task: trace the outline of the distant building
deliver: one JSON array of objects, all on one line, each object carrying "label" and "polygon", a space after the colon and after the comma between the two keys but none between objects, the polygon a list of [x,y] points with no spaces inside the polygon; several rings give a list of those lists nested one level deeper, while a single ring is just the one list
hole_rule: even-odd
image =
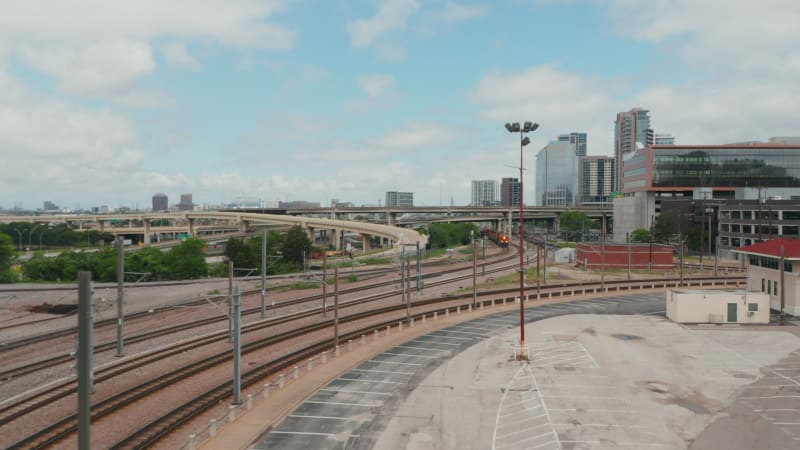
[{"label": "distant building", "polygon": [[556,141],[552,141],[537,153],[536,164],[536,199],[534,203],[538,206],[576,206],[579,196],[580,179],[579,174],[579,158],[586,156],[587,147],[586,143],[587,137],[586,133],[561,134]]},{"label": "distant building", "polygon": [[497,204],[497,180],[472,180],[471,185],[471,206],[492,206]]},{"label": "distant building", "polygon": [[387,191],[386,194],[386,207],[413,207],[413,193],[409,192]]},{"label": "distant building", "polygon": [[[746,257],[748,278],[747,289],[751,291],[758,291],[769,295],[771,308],[780,311],[781,297],[781,292],[783,292],[786,313],[796,316],[800,315],[800,240],[782,238],[759,243],[732,250]],[[783,286],[780,285],[781,273],[781,254],[783,250]]]},{"label": "distant building", "polygon": [[613,191],[620,191],[622,176],[622,162],[627,155],[635,151],[639,148],[645,147],[653,144],[655,137],[653,131],[650,127],[650,122],[649,111],[641,108],[634,108],[629,111],[618,113],[615,122],[615,145],[614,156],[617,162],[617,173],[616,178],[617,184]]},{"label": "distant building", "polygon": [[656,133],[654,139],[654,145],[675,145],[675,138],[673,135],[666,133]]},{"label": "distant building", "polygon": [[181,194],[180,198],[180,202],[178,205],[178,209],[181,211],[192,211],[194,206],[192,199],[192,193],[187,193],[185,194]]},{"label": "distant building", "polygon": [[768,142],[774,144],[800,145],[800,136],[780,136],[776,137],[771,137]]},{"label": "distant building", "polygon": [[518,178],[503,178],[501,181],[501,206],[507,207],[520,206],[520,184]]},{"label": "distant building", "polygon": [[48,211],[55,211],[59,209],[57,205],[50,201],[44,201],[43,210]]},{"label": "distant building", "polygon": [[321,208],[321,204],[319,202],[297,201],[291,201],[287,202],[278,202],[278,208],[285,209],[302,209]]},{"label": "distant building", "polygon": [[158,193],[152,196],[152,212],[158,212],[167,211],[169,210],[168,201],[168,196],[163,193]]},{"label": "distant building", "polygon": [[615,160],[613,157],[605,156],[582,156],[580,160],[579,178],[580,182],[578,203],[585,206],[590,205],[600,205],[609,203],[609,198],[613,191],[616,173]]},{"label": "distant building", "polygon": [[99,213],[104,213],[102,214],[109,213],[109,206],[107,205],[101,205],[99,208]]}]

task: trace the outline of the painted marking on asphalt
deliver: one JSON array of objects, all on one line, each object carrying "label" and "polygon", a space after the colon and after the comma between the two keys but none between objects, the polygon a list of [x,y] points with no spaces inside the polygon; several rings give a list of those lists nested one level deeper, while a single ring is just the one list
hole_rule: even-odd
[{"label": "painted marking on asphalt", "polygon": [[[274,430],[269,432],[272,434],[277,434],[300,435],[321,436],[336,437],[345,437],[340,434],[336,433],[331,433],[309,432],[303,432],[281,431]],[[349,438],[359,438],[361,435],[350,434],[352,435],[345,435]]]},{"label": "painted marking on asphalt", "polygon": [[349,420],[353,418],[351,417],[328,416],[305,415],[297,415],[293,414],[288,416],[289,417],[295,418],[312,419],[319,419],[340,420]]},{"label": "painted marking on asphalt", "polygon": [[434,356],[428,356],[422,355],[410,354],[391,352],[384,352],[383,355],[404,356],[421,358],[432,359],[437,359],[440,357]]},{"label": "painted marking on asphalt", "polygon": [[400,382],[396,382],[377,380],[352,379],[348,378],[342,378],[340,377],[333,381],[348,381],[357,382],[372,383],[385,384],[404,385],[408,383]]},{"label": "painted marking on asphalt", "polygon": [[429,336],[434,336],[438,338],[451,339],[461,340],[472,341],[477,340],[474,338],[456,337],[452,336],[443,336],[436,334],[432,334]]},{"label": "painted marking on asphalt", "polygon": [[448,351],[446,350],[429,347],[412,346],[402,345],[398,345],[394,347],[397,348],[413,349],[426,350],[431,350],[435,351],[439,353],[448,353]]},{"label": "painted marking on asphalt", "polygon": [[602,409],[586,409],[582,408],[578,409],[574,408],[559,408],[557,409],[550,409],[550,412],[598,412],[609,413],[632,414],[640,414],[642,411],[628,410],[624,410]]},{"label": "painted marking on asphalt", "polygon": [[418,366],[422,366],[425,364],[415,363],[400,362],[385,360],[379,360],[371,359],[367,361],[369,362],[373,362],[381,364],[390,364],[407,365]]},{"label": "painted marking on asphalt", "polygon": [[479,333],[469,332],[454,330],[447,329],[445,330],[441,330],[441,332],[453,333],[471,335],[484,337],[483,338],[489,337],[487,335]]},{"label": "painted marking on asphalt", "polygon": [[[534,420],[542,416],[538,416],[533,418],[524,418],[520,420],[512,422],[508,421],[504,421],[499,427],[501,428],[505,428],[519,425],[519,424]],[[542,426],[546,426],[551,425],[548,423],[542,423],[537,425],[529,426],[525,429],[531,430]]]},{"label": "painted marking on asphalt", "polygon": [[391,396],[394,394],[390,393],[380,392],[360,391],[346,390],[326,388],[323,388],[319,391],[324,391],[342,393],[348,393],[359,394],[372,395]]},{"label": "painted marking on asphalt", "polygon": [[438,345],[455,346],[459,346],[462,344],[458,344],[450,342],[443,342],[435,341],[424,339],[415,339],[408,342],[428,343]]},{"label": "painted marking on asphalt", "polygon": [[641,425],[617,424],[595,423],[581,423],[577,424],[573,423],[552,423],[556,426],[581,427],[608,427],[631,428],[640,428],[645,429],[649,427]]},{"label": "painted marking on asphalt", "polygon": [[308,400],[303,403],[316,404],[324,404],[340,406],[348,406],[361,407],[374,408],[381,407],[385,404],[381,403],[375,404],[351,403],[342,402],[338,402],[316,401]]},{"label": "painted marking on asphalt", "polygon": [[391,374],[410,375],[414,375],[417,373],[415,372],[405,372],[391,371],[387,371],[368,369],[351,369],[351,371],[362,372],[386,373]]}]

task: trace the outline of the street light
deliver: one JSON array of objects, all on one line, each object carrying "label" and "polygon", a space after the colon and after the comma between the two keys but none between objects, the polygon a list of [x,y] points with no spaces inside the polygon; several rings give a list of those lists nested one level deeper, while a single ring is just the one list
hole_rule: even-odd
[{"label": "street light", "polygon": [[29,251],[31,247],[32,249],[32,245],[31,240],[33,231],[41,225],[39,224],[35,224],[33,227],[28,230],[28,238],[29,236],[28,243],[28,249]]},{"label": "street light", "polygon": [[533,123],[527,120],[522,126],[517,122],[505,124],[505,128],[511,133],[520,133],[520,164],[519,169],[520,173],[519,186],[519,201],[520,211],[519,215],[520,255],[520,276],[519,280],[520,290],[520,343],[519,360],[528,360],[525,344],[524,301],[524,209],[523,164],[523,148],[530,143],[530,139],[524,134],[535,131],[539,126],[538,123]]}]

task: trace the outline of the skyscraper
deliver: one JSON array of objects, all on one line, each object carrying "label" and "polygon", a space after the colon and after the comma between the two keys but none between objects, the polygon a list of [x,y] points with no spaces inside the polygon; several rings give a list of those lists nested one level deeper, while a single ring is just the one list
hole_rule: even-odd
[{"label": "skyscraper", "polygon": [[191,192],[186,194],[181,194],[180,201],[178,205],[180,211],[193,211],[193,205],[192,196]]},{"label": "skyscraper", "polygon": [[613,157],[605,156],[584,156],[580,158],[580,170],[579,176],[580,182],[578,203],[582,205],[603,204],[607,203],[614,186],[614,177],[616,173],[615,166],[615,161]]},{"label": "skyscraper", "polygon": [[413,207],[413,193],[409,192],[388,191],[386,194],[386,207]]},{"label": "skyscraper", "polygon": [[168,211],[168,198],[166,194],[162,193],[158,193],[152,196],[152,211],[155,212]]},{"label": "skyscraper", "polygon": [[520,206],[520,184],[518,178],[502,178],[501,183],[501,206],[507,207]]},{"label": "skyscraper", "polygon": [[497,180],[472,180],[471,185],[471,206],[491,206],[496,204],[497,200]]},{"label": "skyscraper", "polygon": [[664,133],[656,133],[654,139],[654,145],[675,145],[675,138],[672,134]]},{"label": "skyscraper", "polygon": [[575,206],[578,200],[580,180],[579,175],[579,159],[587,154],[587,133],[572,133],[559,135],[557,141],[552,141],[538,152],[536,163],[536,206]]},{"label": "skyscraper", "polygon": [[642,147],[652,145],[654,141],[654,133],[650,126],[649,110],[636,107],[626,112],[618,112],[615,123],[615,149],[614,153],[617,169],[615,192],[620,190],[620,181],[622,178],[622,162],[626,156],[637,149],[637,142]]}]

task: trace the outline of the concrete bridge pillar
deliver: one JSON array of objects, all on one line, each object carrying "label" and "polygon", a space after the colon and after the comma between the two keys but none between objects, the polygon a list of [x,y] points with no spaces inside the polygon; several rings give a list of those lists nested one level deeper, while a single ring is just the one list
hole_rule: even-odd
[{"label": "concrete bridge pillar", "polygon": [[316,236],[315,235],[315,230],[314,228],[307,225],[306,224],[305,228],[308,238],[314,245]]},{"label": "concrete bridge pillar", "polygon": [[371,235],[361,233],[362,243],[362,247],[363,251],[366,251],[371,249]]},{"label": "concrete bridge pillar", "polygon": [[104,220],[100,220],[98,221],[99,225],[99,229],[101,232],[105,231],[105,227],[106,221]]},{"label": "concrete bridge pillar", "polygon": [[335,250],[341,250],[341,242],[342,230],[338,229],[333,229],[332,232],[331,238],[333,242],[332,243],[334,246]]},{"label": "concrete bridge pillar", "polygon": [[391,226],[395,224],[397,219],[397,213],[393,212],[387,212],[387,225],[389,225]]},{"label": "concrete bridge pillar", "polygon": [[560,225],[560,214],[557,214],[555,218],[553,220],[553,233],[557,234],[556,235],[559,233]]},{"label": "concrete bridge pillar", "polygon": [[194,218],[188,218],[188,232],[190,237],[194,237],[196,236]]},{"label": "concrete bridge pillar", "polygon": [[144,245],[147,245],[151,244],[151,222],[148,218],[143,220],[144,232],[143,241]]},{"label": "concrete bridge pillar", "polygon": [[238,231],[242,233],[243,233],[247,232],[249,224],[249,221],[241,219],[239,221],[238,227]]}]

